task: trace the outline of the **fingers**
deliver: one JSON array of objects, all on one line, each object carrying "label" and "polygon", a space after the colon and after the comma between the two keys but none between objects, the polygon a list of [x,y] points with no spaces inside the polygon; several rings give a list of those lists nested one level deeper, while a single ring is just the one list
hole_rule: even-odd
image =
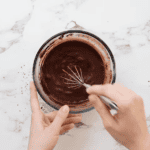
[{"label": "fingers", "polygon": [[114,119],[110,113],[109,109],[107,107],[99,98],[100,97],[96,97],[98,96],[92,94],[92,95],[89,96],[89,100],[91,104],[95,107],[96,111],[98,112],[102,119],[104,124],[111,124],[115,125],[116,123]]},{"label": "fingers", "polygon": [[48,126],[49,124],[50,126],[51,122],[48,117],[44,117],[45,122]]},{"label": "fingers", "polygon": [[50,127],[50,132],[52,128],[54,131],[53,131],[55,135],[59,135],[60,131],[62,125],[66,119],[69,113],[69,109],[68,105],[64,105],[66,106],[61,107],[58,112],[53,122]]},{"label": "fingers", "polygon": [[104,85],[95,85],[87,89],[87,92],[88,94],[101,95],[105,96],[109,98],[115,102],[117,101],[118,103],[118,99],[120,99],[124,96],[120,94],[123,92],[119,93],[118,90],[118,88],[121,88],[121,85],[115,84],[117,85],[106,84]]},{"label": "fingers", "polygon": [[61,129],[59,134],[63,134],[65,132],[74,128],[74,123],[69,124],[65,125],[61,128]]},{"label": "fingers", "polygon": [[31,98],[30,96],[31,102],[31,108],[33,113],[38,112],[41,110],[39,104],[37,93],[35,86],[32,80],[30,83],[30,87],[31,93],[30,94]]},{"label": "fingers", "polygon": [[63,124],[64,125],[72,123],[77,123],[81,122],[82,118],[82,116],[78,116],[80,117],[71,117],[66,119]]},{"label": "fingers", "polygon": [[[53,112],[45,114],[45,115],[49,120],[50,122],[54,122],[53,121],[56,116],[58,112],[59,111],[53,111]],[[82,114],[69,114],[67,118],[77,117],[81,117],[82,119]]]},{"label": "fingers", "polygon": [[44,115],[49,119],[50,122],[54,122],[53,121],[56,116],[58,112],[59,111],[55,111],[51,112]]}]

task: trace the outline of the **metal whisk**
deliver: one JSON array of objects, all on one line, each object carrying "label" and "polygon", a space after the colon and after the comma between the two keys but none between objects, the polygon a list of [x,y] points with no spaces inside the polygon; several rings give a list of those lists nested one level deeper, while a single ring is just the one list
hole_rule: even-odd
[{"label": "metal whisk", "polygon": [[65,71],[66,75],[67,73],[69,77],[70,76],[72,79],[73,80],[63,77],[61,77],[68,81],[70,82],[63,82],[66,84],[71,85],[67,87],[69,88],[72,88],[77,89],[78,87],[85,86],[87,88],[91,86],[89,85],[84,83],[84,79],[82,75],[82,71],[80,67],[79,70],[80,68],[80,74],[79,71],[78,72],[77,68],[75,65],[74,67],[76,71],[76,73],[74,72],[73,71],[69,66],[67,66],[69,69],[73,74],[74,75],[69,74],[68,72],[63,69],[62,69],[64,73]]},{"label": "metal whisk", "polygon": [[[87,88],[91,87],[91,85],[84,83],[84,79],[83,77],[81,68],[78,67],[80,71],[79,72],[76,66],[74,66],[74,67],[76,71],[75,73],[69,66],[67,66],[68,68],[72,73],[72,74],[69,73],[63,69],[62,68],[63,72],[64,72],[70,77],[72,78],[70,79],[60,76],[63,78],[67,81],[69,82],[64,82],[64,83],[69,85],[68,88],[71,88],[76,89],[82,86],[84,86],[87,90]],[[118,108],[115,102],[112,101],[108,98],[104,96],[97,96],[111,109],[118,110]]]}]

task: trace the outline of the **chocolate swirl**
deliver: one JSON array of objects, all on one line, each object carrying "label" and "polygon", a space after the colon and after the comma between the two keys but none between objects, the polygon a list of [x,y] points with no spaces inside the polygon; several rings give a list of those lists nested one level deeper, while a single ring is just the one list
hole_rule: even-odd
[{"label": "chocolate swirl", "polygon": [[81,68],[83,77],[85,83],[93,85],[94,84],[103,84],[105,75],[105,70],[103,62],[99,54],[90,46],[89,45],[79,41],[69,41],[61,44],[57,46],[52,50],[50,52],[47,56],[42,67],[41,68],[41,82],[44,92],[51,97],[56,101],[62,104],[77,104],[82,103],[86,101],[88,97],[88,95],[86,92],[85,87],[82,86],[76,89],[72,89],[68,88],[68,85],[64,83],[67,82],[63,77],[67,78],[72,80],[73,79],[61,70],[63,69],[72,74],[68,68],[66,67],[69,66],[72,70],[76,65],[78,69]]}]

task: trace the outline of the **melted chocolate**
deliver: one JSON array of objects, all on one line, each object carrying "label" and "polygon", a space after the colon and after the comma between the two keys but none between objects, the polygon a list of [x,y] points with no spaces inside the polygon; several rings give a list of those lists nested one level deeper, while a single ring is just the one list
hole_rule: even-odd
[{"label": "melted chocolate", "polygon": [[79,41],[68,41],[56,46],[47,56],[42,67],[41,68],[41,82],[44,92],[56,102],[60,104],[67,104],[76,105],[83,102],[87,101],[88,97],[88,95],[84,86],[79,87],[76,89],[69,88],[67,87],[71,86],[64,83],[68,81],[61,77],[64,77],[72,80],[72,78],[67,75],[62,69],[63,69],[72,75],[71,71],[66,67],[68,66],[75,72],[74,66],[77,66],[78,72],[80,67],[82,71],[82,75],[86,84],[103,84],[105,75],[105,70],[103,62],[99,54],[90,46],[89,45]]}]

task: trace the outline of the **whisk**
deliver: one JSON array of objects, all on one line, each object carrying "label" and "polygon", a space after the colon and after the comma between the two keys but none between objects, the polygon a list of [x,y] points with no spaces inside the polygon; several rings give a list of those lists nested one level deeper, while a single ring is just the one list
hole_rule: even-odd
[{"label": "whisk", "polygon": [[[66,70],[62,69],[70,78],[66,78],[61,76],[63,78],[68,82],[63,82],[68,85],[68,88],[71,88],[76,89],[82,86],[84,86],[86,89],[92,86],[90,85],[85,83],[84,80],[82,73],[82,71],[80,67],[78,67],[79,69],[78,71],[77,66],[74,66],[75,73],[69,66],[67,66],[68,68],[72,73],[73,74],[68,73]],[[118,109],[117,105],[116,103],[112,101],[108,98],[104,96],[98,96],[109,108],[117,111]]]}]

